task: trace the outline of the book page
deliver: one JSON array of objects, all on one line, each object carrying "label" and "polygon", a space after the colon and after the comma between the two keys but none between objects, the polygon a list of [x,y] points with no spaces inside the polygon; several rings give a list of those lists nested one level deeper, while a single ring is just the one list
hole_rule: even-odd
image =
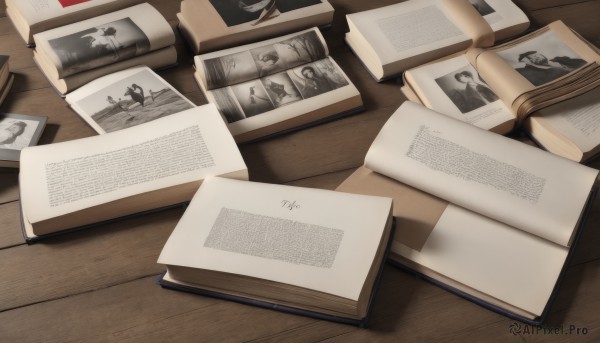
[{"label": "book page", "polygon": [[511,1],[503,0],[468,0],[491,27],[495,34],[495,40],[497,41],[508,38],[525,30],[529,25],[529,20],[523,11]]},{"label": "book page", "polygon": [[209,178],[202,185],[164,247],[158,261],[163,264],[205,269],[260,278],[307,288],[350,299],[357,300],[372,264],[391,210],[391,199],[350,194],[331,191],[213,178]]},{"label": "book page", "polygon": [[369,150],[365,159],[365,165],[375,171],[478,213],[565,246],[569,245],[582,211],[598,174],[597,170],[580,165],[519,142],[476,128],[413,103],[405,102],[386,123]]},{"label": "book page", "polygon": [[392,247],[393,252],[454,280],[507,303],[539,316],[547,304],[568,255],[568,248],[550,242],[451,204],[446,209],[435,226],[422,249],[415,250],[395,241]]},{"label": "book page", "polygon": [[106,133],[131,127],[175,113],[195,107],[195,105],[149,68],[145,66],[139,66],[104,76],[93,81],[66,96],[66,100],[75,111],[95,130],[99,133]]},{"label": "book page", "polygon": [[515,117],[499,98],[479,76],[477,72],[464,55],[461,55],[450,59],[425,65],[405,71],[405,79],[410,86],[417,94],[420,100],[426,107],[481,128],[488,130],[508,121],[514,121]]},{"label": "book page", "polygon": [[175,38],[172,28],[160,13],[150,5],[146,3],[47,31],[35,35],[36,51],[46,57],[56,66],[57,72],[56,78],[60,78],[80,72],[127,59],[174,44]]},{"label": "book page", "polygon": [[125,2],[134,3],[140,1],[122,0],[7,0],[6,2],[8,7],[13,7],[19,11],[27,21],[30,26],[39,22],[66,14],[78,12],[83,10],[108,4],[115,2]]},{"label": "book page", "polygon": [[103,135],[48,145],[27,148],[22,151],[20,176],[21,201],[26,218],[32,223],[142,193],[191,182],[199,182],[209,175],[219,175],[247,169],[237,147],[214,106],[205,105],[124,130]]},{"label": "book page", "polygon": [[446,8],[440,5],[440,0],[421,0],[403,2],[398,4],[348,15],[348,19],[364,37],[367,42],[373,47],[383,65],[399,60],[424,53],[443,47],[460,43],[464,43],[466,48],[470,43],[470,38],[465,35],[458,26],[449,19]]},{"label": "book page", "polygon": [[584,94],[540,110],[531,117],[552,127],[565,136],[576,145],[584,152],[590,151],[600,144],[600,112],[600,88],[597,88]]},{"label": "book page", "polygon": [[[231,132],[234,136],[303,115],[343,101],[352,98],[356,98],[352,107],[357,108],[362,105],[359,92],[342,70],[331,57],[303,65],[268,76],[224,88],[220,88],[205,92],[208,101],[215,104],[226,121]],[[337,110],[334,114],[341,112]],[[343,108],[348,110],[353,108]]]},{"label": "book page", "polygon": [[317,28],[308,30],[264,41],[201,55],[195,57],[195,65],[200,77],[200,81],[206,90],[220,88],[271,75],[308,63],[322,59],[328,56],[329,52],[323,37]]}]

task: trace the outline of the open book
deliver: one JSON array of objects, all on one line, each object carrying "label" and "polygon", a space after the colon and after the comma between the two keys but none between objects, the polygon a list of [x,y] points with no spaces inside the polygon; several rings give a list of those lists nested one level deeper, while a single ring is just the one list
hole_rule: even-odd
[{"label": "open book", "polygon": [[153,210],[189,201],[205,177],[215,175],[241,179],[248,179],[247,169],[236,145],[213,104],[198,107],[127,129],[102,135],[49,145],[26,148],[21,152],[21,165],[19,179],[22,222],[25,237],[29,241],[65,230],[86,226],[145,211]]},{"label": "open book", "polygon": [[340,191],[393,197],[398,226],[390,255],[390,259],[429,278],[455,292],[487,307],[526,322],[539,323],[544,318],[577,234],[583,223],[597,177],[598,171],[513,140],[477,128],[410,102],[405,102],[384,126],[367,153],[365,164],[338,187]]},{"label": "open book", "polygon": [[102,134],[134,126],[195,107],[195,105],[149,68],[145,66],[138,66],[103,76],[68,94],[65,99],[70,105],[93,129]]},{"label": "open book", "polygon": [[529,27],[529,20],[521,10],[509,0],[411,0],[373,10],[346,15],[350,31],[346,35],[346,42],[361,60],[375,79],[379,81],[399,75],[402,71],[471,47],[488,47],[498,41],[516,35]]},{"label": "open book", "polygon": [[387,198],[342,193],[324,190],[248,182],[209,177],[202,185],[163,248],[158,262],[167,266],[167,274],[159,281],[163,286],[260,306],[334,321],[364,325],[367,321],[381,272],[392,230],[391,199]]},{"label": "open book", "polygon": [[37,144],[41,136],[46,124],[48,118],[44,116],[36,116],[7,113],[0,113],[0,167],[17,168],[19,167],[20,154],[22,149],[29,146],[33,146]]},{"label": "open book", "polygon": [[330,25],[333,19],[334,10],[327,0],[257,0],[235,1],[209,0],[182,0],[181,5],[181,11],[177,14],[180,30],[195,54],[221,49],[272,37],[316,26],[325,26]]},{"label": "open book", "polygon": [[172,28],[162,15],[153,7],[147,3],[135,6],[43,32],[34,35],[35,44],[34,59],[51,84],[63,95],[101,76],[138,65],[146,65],[152,68],[164,67],[175,64],[177,60],[177,54],[174,46],[175,36]]},{"label": "open book", "polygon": [[4,55],[0,55],[0,107],[7,96],[12,86],[14,79],[14,75],[10,72],[9,63],[9,56]]},{"label": "open book", "polygon": [[363,109],[361,96],[356,88],[342,70],[329,55],[328,48],[319,30],[315,28],[304,31],[261,42],[201,55],[195,57],[196,72],[194,76],[209,102],[215,104],[227,122],[230,130],[237,142],[244,142],[257,139],[272,134],[328,120],[359,111]]},{"label": "open book", "polygon": [[125,8],[136,4],[142,2],[142,0],[5,0],[6,6],[6,14],[12,21],[17,31],[29,46],[34,44],[33,36],[34,34],[90,18],[103,14]]}]

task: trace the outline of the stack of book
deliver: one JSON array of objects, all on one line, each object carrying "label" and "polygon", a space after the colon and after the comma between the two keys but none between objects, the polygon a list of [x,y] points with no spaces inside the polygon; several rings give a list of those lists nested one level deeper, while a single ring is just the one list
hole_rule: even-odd
[{"label": "stack of book", "polygon": [[151,68],[158,68],[173,65],[177,62],[177,53],[174,46],[175,36],[172,27],[156,9],[146,2],[135,6],[36,34],[33,37],[36,47],[34,51],[34,59],[51,84],[63,95],[101,76],[137,65],[145,65]]},{"label": "stack of book", "polygon": [[258,40],[265,39],[316,26],[322,27],[330,25],[333,19],[334,10],[327,0],[260,0],[238,1],[204,0],[182,0],[181,9],[177,16],[179,20],[179,28],[195,54],[221,49]]}]

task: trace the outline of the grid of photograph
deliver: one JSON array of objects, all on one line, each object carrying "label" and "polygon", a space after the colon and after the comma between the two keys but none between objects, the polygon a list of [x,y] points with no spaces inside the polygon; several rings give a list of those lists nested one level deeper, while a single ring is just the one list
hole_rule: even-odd
[{"label": "grid of photograph", "polygon": [[345,86],[350,85],[341,71],[328,58],[255,80],[211,91],[220,112],[230,124],[231,123],[279,108],[283,106],[326,93]]},{"label": "grid of photograph", "polygon": [[510,64],[519,73],[535,86],[540,86],[553,81],[574,71],[582,67],[588,63],[557,37],[553,31],[548,31],[536,37],[501,51],[497,51],[497,54]]},{"label": "grid of photograph", "polygon": [[279,12],[283,13],[314,5],[320,4],[322,0],[235,0],[210,0],[210,2],[219,14],[227,26],[233,26],[258,20],[263,12],[269,9],[274,5]]},{"label": "grid of photograph", "polygon": [[89,96],[78,101],[76,105],[106,132],[111,132],[134,126],[194,107],[194,105],[164,81],[148,70],[143,70],[135,74],[111,84]]},{"label": "grid of photograph", "polygon": [[270,75],[310,62],[326,58],[326,49],[315,31],[309,31],[277,43],[255,48],[250,50],[211,59],[204,60],[203,65],[208,90],[220,88]]},{"label": "grid of photograph", "polygon": [[143,31],[129,18],[124,18],[119,20],[108,23],[65,36],[49,40],[49,44],[58,57],[65,75],[73,74],[82,71],[91,69],[143,54],[150,50],[150,41]]},{"label": "grid of photograph", "polygon": [[470,64],[436,79],[435,80],[438,85],[458,109],[464,114],[482,107],[499,99],[498,97],[478,75],[476,70]]}]

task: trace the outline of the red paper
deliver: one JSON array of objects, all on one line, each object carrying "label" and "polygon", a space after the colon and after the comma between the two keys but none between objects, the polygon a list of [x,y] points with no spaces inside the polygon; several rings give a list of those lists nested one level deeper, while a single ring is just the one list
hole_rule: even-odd
[{"label": "red paper", "polygon": [[89,1],[91,0],[58,0],[60,4],[61,4],[63,8],[74,5]]}]

